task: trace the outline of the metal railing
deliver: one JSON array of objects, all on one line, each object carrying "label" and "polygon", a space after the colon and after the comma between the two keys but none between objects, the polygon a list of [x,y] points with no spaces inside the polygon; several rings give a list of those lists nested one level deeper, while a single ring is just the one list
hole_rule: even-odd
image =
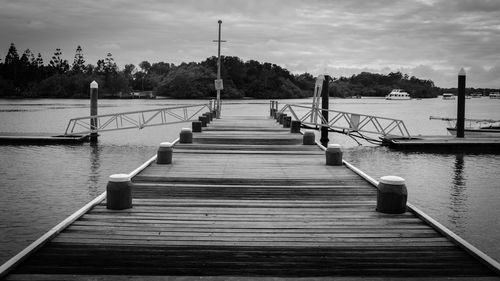
[{"label": "metal railing", "polygon": [[[291,104],[286,104],[278,112],[283,113],[289,111],[293,119],[301,121],[302,124],[317,127],[328,127],[332,129],[342,130],[343,133],[349,134],[353,132],[376,134],[384,136],[394,136],[407,138],[411,138],[411,136],[402,120],[370,115],[359,114],[355,113],[332,110],[327,110],[329,114],[329,120],[325,120],[322,114],[323,109]],[[305,108],[305,113],[299,114],[298,111],[304,111]]]},{"label": "metal railing", "polygon": [[120,130],[137,128],[140,129],[147,127],[172,124],[185,122],[193,120],[206,107],[209,111],[213,111],[212,100],[210,103],[204,104],[189,105],[175,106],[157,109],[116,113],[73,118],[69,120],[65,133],[65,135],[86,134]]}]

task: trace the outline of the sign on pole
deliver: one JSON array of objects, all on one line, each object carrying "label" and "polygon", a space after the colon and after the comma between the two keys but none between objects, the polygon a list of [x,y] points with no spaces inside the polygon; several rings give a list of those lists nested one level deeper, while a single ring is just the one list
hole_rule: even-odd
[{"label": "sign on pole", "polygon": [[215,89],[218,90],[223,90],[223,80],[221,79],[217,79],[214,81],[215,85]]}]

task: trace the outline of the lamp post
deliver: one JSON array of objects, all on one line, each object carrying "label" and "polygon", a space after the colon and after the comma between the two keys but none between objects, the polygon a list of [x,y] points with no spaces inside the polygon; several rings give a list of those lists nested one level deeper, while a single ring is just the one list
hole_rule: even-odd
[{"label": "lamp post", "polygon": [[221,63],[220,56],[221,46],[221,42],[227,42],[223,40],[221,40],[221,27],[222,21],[218,19],[218,40],[213,40],[213,42],[218,42],[218,49],[217,70],[217,79],[215,82],[215,87],[217,92],[216,113],[216,118],[220,118],[221,108],[220,96],[220,92],[223,88],[223,86],[221,76]]}]

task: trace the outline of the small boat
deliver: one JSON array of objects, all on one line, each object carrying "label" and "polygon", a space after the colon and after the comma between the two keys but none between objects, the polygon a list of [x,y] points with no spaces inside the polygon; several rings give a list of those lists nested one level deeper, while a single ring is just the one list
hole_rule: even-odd
[{"label": "small boat", "polygon": [[492,92],[489,94],[489,98],[492,99],[500,99],[500,92]]},{"label": "small boat", "polygon": [[[499,137],[500,135],[500,125],[495,125],[497,126],[490,125],[492,126],[485,126],[477,128],[469,127],[465,127],[464,130],[464,136],[472,137],[485,136],[494,136]],[[455,136],[457,131],[456,127],[447,127],[448,132],[452,135]]]},{"label": "small boat", "polygon": [[[493,136],[500,137],[500,120],[480,119],[465,119],[464,136],[473,137],[484,137]],[[457,131],[456,126],[456,118],[447,118],[435,117],[431,116],[430,119],[433,119],[447,121],[449,126],[448,125],[447,130],[451,135],[455,136]]]},{"label": "small boat", "polygon": [[482,96],[482,94],[480,93],[472,93],[471,96],[473,98],[481,98]]},{"label": "small boat", "polygon": [[454,100],[455,98],[455,96],[451,93],[443,93],[442,95],[442,99],[445,100]]},{"label": "small boat", "polygon": [[387,100],[410,100],[411,98],[409,94],[401,89],[394,89],[384,98]]}]

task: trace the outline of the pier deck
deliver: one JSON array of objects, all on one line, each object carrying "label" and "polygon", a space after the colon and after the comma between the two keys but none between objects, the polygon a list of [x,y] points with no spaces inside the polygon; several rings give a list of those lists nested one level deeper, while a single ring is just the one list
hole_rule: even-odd
[{"label": "pier deck", "polygon": [[250,117],[226,117],[214,121],[201,133],[194,133],[194,144],[176,144],[172,165],[158,165],[153,163],[133,178],[133,208],[121,211],[106,210],[105,201],[99,204],[73,223],[11,272],[6,280],[163,280],[174,277],[184,280],[197,276],[236,280],[245,277],[250,280],[256,277],[274,278],[279,277],[345,277],[350,279],[425,278],[497,280],[495,273],[413,214],[389,215],[376,212],[376,188],[345,166],[326,166],[324,153],[318,146],[303,146],[301,134],[291,134],[270,119]]}]

